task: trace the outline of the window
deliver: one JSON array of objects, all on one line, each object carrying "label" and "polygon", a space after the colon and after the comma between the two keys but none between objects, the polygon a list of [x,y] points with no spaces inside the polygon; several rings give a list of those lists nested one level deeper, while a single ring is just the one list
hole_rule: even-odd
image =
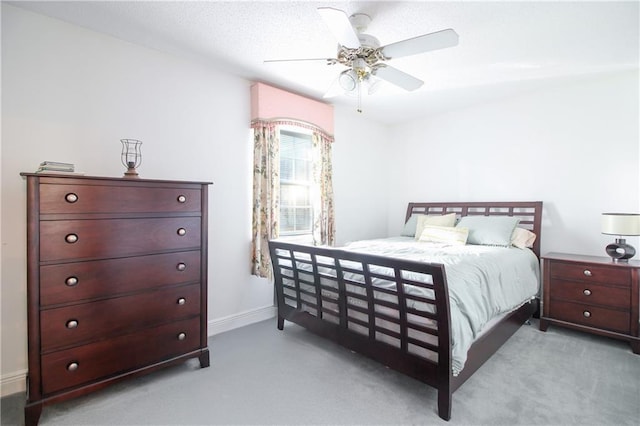
[{"label": "window", "polygon": [[280,214],[279,221],[280,225],[279,234],[283,236],[312,234],[313,215],[311,199],[312,173],[312,140],[311,135],[287,130],[280,130]]}]

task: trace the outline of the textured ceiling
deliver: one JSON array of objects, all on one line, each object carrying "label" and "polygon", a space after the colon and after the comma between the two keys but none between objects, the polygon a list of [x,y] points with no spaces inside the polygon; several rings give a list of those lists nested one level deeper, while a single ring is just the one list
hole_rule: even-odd
[{"label": "textured ceiling", "polygon": [[[559,1],[491,2],[467,1],[429,2],[295,2],[291,1],[273,2],[252,1],[216,2],[73,1],[69,2],[7,2],[17,6],[47,15],[128,41],[178,55],[202,60],[247,79],[264,81],[320,100],[343,67],[339,65],[328,66],[324,62],[264,63],[266,59],[327,58],[336,56],[337,43],[316,11],[319,6],[331,6],[352,13],[366,13],[373,18],[366,33],[376,36],[382,45],[451,27],[459,34],[460,44],[455,47],[388,61],[391,65],[425,81],[425,85],[416,92],[405,92],[388,84],[376,94],[363,97],[364,115],[384,123],[395,123],[419,116],[511,95],[595,73],[638,68],[640,47],[639,19],[640,13],[639,2],[563,2]],[[356,106],[356,100],[348,95],[329,99],[332,103]]]}]

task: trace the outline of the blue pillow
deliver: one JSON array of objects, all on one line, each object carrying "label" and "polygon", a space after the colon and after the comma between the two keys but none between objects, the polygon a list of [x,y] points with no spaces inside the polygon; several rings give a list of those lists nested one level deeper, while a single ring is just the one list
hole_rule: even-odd
[{"label": "blue pillow", "polygon": [[456,226],[459,227],[465,227],[469,229],[469,233],[467,241],[468,244],[500,246],[509,247],[511,244],[511,238],[514,231],[519,222],[519,218],[507,216],[465,216],[460,219]]},{"label": "blue pillow", "polygon": [[405,224],[403,229],[400,235],[403,236],[408,236],[413,237],[415,236],[417,224],[418,214],[412,214]]}]

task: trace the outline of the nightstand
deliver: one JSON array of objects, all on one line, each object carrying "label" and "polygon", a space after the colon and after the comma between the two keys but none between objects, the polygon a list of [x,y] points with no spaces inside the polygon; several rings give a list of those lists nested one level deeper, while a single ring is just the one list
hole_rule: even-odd
[{"label": "nightstand", "polygon": [[610,258],[559,253],[548,253],[542,257],[543,279],[543,304],[539,330],[546,331],[550,323],[595,334],[628,341],[634,353],[640,354],[639,311],[640,261],[633,260],[628,263],[613,262]]}]

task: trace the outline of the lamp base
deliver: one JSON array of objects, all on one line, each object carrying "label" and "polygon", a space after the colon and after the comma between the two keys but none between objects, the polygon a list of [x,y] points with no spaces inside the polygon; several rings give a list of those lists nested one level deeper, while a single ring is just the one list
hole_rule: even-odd
[{"label": "lamp base", "polygon": [[124,174],[123,178],[139,178],[138,172],[137,172],[135,168],[130,167]]},{"label": "lamp base", "polygon": [[615,243],[610,244],[606,246],[606,253],[611,257],[614,262],[628,263],[628,260],[634,256],[636,252],[633,246],[627,244],[625,239],[620,238],[615,240]]}]

